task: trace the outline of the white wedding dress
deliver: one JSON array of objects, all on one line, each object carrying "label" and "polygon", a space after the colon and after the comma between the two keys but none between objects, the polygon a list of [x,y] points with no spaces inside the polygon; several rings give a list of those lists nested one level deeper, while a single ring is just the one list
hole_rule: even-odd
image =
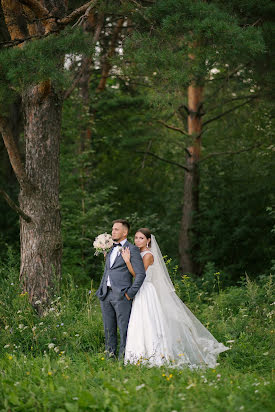
[{"label": "white wedding dress", "polygon": [[142,257],[147,253],[152,253],[154,257],[154,263],[147,268],[145,280],[134,299],[128,327],[124,363],[143,364],[150,366],[157,366],[166,365],[172,367],[178,367],[187,366],[191,368],[209,367],[214,368],[217,364],[218,354],[229,349],[221,343],[218,342],[185,305],[176,294],[161,254],[154,236],[151,237],[152,250],[140,253]]}]

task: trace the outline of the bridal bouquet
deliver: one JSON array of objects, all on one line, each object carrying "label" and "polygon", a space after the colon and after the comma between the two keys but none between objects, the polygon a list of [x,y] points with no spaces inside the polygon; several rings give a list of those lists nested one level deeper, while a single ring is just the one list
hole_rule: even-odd
[{"label": "bridal bouquet", "polygon": [[107,253],[113,246],[113,241],[111,235],[106,233],[104,233],[99,235],[98,235],[93,243],[93,245],[96,250],[94,254],[97,256],[98,255],[101,253],[103,253],[105,257]]}]

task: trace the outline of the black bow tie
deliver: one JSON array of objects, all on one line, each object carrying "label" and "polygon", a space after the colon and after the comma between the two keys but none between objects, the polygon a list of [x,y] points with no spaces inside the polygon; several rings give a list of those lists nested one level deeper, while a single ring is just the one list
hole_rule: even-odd
[{"label": "black bow tie", "polygon": [[122,244],[120,243],[115,243],[114,242],[113,247],[122,246]]}]

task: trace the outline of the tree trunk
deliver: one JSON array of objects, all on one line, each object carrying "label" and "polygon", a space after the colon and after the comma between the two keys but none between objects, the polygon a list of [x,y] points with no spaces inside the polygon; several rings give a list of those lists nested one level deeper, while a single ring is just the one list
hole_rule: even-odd
[{"label": "tree trunk", "polygon": [[60,95],[55,91],[50,81],[46,81],[41,84],[27,89],[23,95],[23,101],[25,120],[25,133],[26,155],[25,169],[28,180],[32,183],[32,187],[21,187],[19,199],[21,209],[32,218],[32,222],[28,223],[20,217],[21,257],[20,279],[32,303],[39,299],[42,303],[47,303],[50,293],[50,289],[53,285],[55,280],[59,281],[61,274],[61,257],[62,253],[61,226],[59,199],[59,148],[61,121],[62,100]]},{"label": "tree trunk", "polygon": [[198,247],[198,241],[194,235],[193,222],[194,224],[194,217],[199,208],[199,177],[198,160],[200,159],[201,147],[201,134],[202,128],[201,117],[201,113],[203,94],[203,87],[199,86],[191,85],[188,88],[188,132],[192,139],[192,145],[188,149],[189,154],[186,157],[186,165],[191,172],[185,173],[184,186],[184,193],[179,242],[180,266],[183,272],[197,274],[198,272],[198,268],[193,256],[195,242],[194,239],[196,239],[196,247]]}]

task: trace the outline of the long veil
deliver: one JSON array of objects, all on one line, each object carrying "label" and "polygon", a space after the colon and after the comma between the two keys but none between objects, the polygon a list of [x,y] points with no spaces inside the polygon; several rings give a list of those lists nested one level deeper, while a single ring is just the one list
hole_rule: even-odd
[{"label": "long veil", "polygon": [[218,354],[229,349],[229,348],[218,342],[214,337],[201,323],[182,301],[177,295],[161,253],[158,244],[154,235],[151,235],[151,251],[154,257],[154,262],[151,268],[152,272],[152,276],[151,280],[156,290],[161,305],[163,318],[165,327],[165,333],[167,340],[167,352],[169,355],[169,360],[176,366],[186,364],[194,368],[206,366],[215,368]]}]

